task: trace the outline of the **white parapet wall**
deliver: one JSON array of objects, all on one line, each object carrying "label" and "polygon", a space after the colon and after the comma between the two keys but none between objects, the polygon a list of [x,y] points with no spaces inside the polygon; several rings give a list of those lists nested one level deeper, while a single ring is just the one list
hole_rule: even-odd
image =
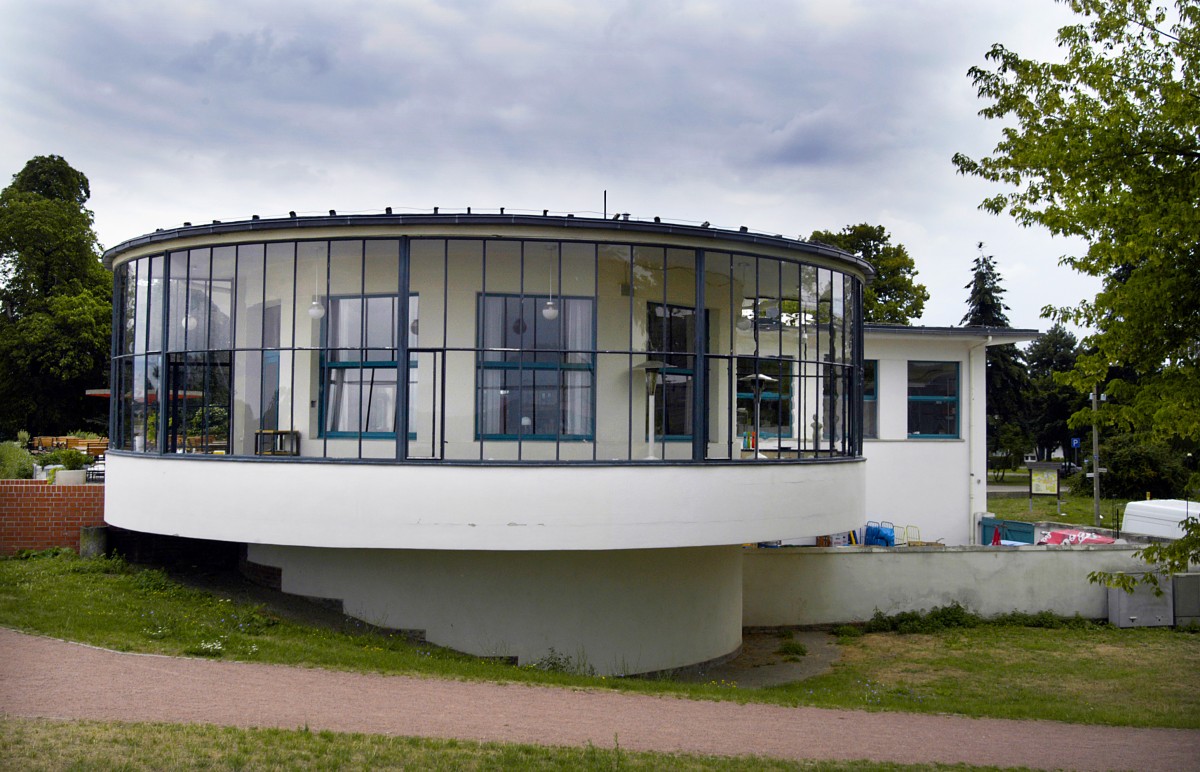
[{"label": "white parapet wall", "polygon": [[661,671],[719,659],[736,651],[741,643],[743,549],[739,546],[680,549],[552,552],[473,552],[420,550],[323,549],[250,544],[247,557],[250,562],[282,568],[282,589],[289,593],[342,600],[345,613],[381,627],[421,631],[428,641],[479,656],[514,657],[527,666],[554,654],[569,659],[574,667],[604,675]]},{"label": "white parapet wall", "polygon": [[310,547],[487,551],[617,550],[730,545],[818,535],[848,530],[864,522],[864,464],[858,461],[787,463],[536,465],[375,464],[185,456],[142,456],[111,453],[106,478],[106,522],[125,529],[195,538]]},{"label": "white parapet wall", "polygon": [[879,548],[863,547],[759,549],[746,551],[744,563],[744,625],[752,627],[837,624],[869,620],[877,610],[886,614],[934,608],[956,602],[981,615],[990,616],[1015,611],[1034,613],[1045,610],[1064,617],[1107,618],[1107,592],[1105,587],[1087,582],[1091,571],[1140,571],[1146,564],[1132,556],[1137,545],[1099,545],[1082,547],[1021,547]]}]

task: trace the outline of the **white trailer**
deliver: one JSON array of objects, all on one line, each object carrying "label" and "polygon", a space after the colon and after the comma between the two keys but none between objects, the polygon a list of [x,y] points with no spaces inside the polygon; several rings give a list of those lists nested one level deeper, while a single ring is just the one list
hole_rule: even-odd
[{"label": "white trailer", "polygon": [[1200,502],[1166,499],[1162,500],[1134,501],[1127,504],[1122,524],[1122,533],[1135,534],[1175,539],[1184,537],[1183,521],[1188,518],[1200,517]]}]

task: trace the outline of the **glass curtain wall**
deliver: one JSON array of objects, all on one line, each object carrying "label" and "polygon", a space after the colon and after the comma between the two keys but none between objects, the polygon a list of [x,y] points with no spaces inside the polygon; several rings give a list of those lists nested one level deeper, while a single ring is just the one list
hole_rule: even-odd
[{"label": "glass curtain wall", "polygon": [[113,447],[141,453],[469,462],[785,461],[858,455],[862,433],[861,284],[855,277],[821,266],[778,257],[627,243],[489,238],[349,238],[236,244],[175,250],[122,262],[114,271]]}]

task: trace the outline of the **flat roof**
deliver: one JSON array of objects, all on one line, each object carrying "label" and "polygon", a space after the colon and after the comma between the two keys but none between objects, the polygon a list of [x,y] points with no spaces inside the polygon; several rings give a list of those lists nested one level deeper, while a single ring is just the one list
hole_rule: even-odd
[{"label": "flat roof", "polygon": [[[623,231],[633,235],[673,236],[738,245],[766,247],[819,256],[851,264],[863,273],[869,282],[876,272],[869,263],[856,255],[822,243],[752,232],[744,226],[737,231],[704,225],[696,225],[629,219],[623,214],[616,218],[582,217],[573,215],[481,213],[417,213],[397,214],[389,212],[382,214],[364,214],[297,216],[263,219],[256,216],[248,220],[223,221],[158,230],[123,242],[105,251],[102,262],[110,268],[115,258],[131,250],[155,244],[208,235],[330,228],[430,226],[452,229],[458,226],[501,226],[539,228],[556,228],[585,231]],[[588,237],[582,233],[577,238],[584,240]]]},{"label": "flat roof", "polygon": [[993,338],[991,345],[998,345],[1033,340],[1041,336],[1041,332],[1035,329],[1026,329],[980,326],[917,326],[889,324],[863,323],[864,335],[877,334],[916,337],[966,337],[980,339]]}]

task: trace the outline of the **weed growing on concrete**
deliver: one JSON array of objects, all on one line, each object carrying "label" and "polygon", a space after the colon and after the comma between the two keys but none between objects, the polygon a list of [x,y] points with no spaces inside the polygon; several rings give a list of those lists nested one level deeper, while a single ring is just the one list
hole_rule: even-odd
[{"label": "weed growing on concrete", "polygon": [[804,643],[792,640],[788,640],[781,643],[775,653],[790,658],[798,658],[808,655],[808,650]]}]

